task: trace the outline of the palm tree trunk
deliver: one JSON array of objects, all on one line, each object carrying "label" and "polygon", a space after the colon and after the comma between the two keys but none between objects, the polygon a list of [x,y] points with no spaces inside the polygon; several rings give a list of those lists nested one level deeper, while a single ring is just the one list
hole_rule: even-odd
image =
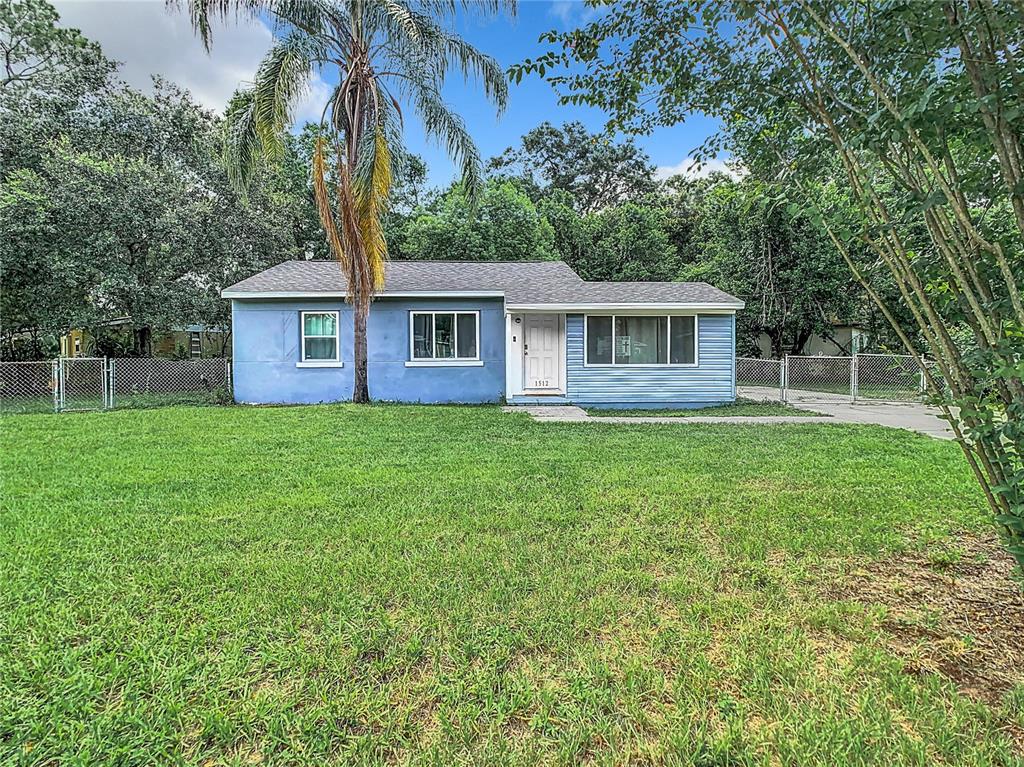
[{"label": "palm tree trunk", "polygon": [[353,403],[369,403],[367,357],[367,323],[370,305],[360,297],[353,301],[354,332],[353,337],[354,373]]}]

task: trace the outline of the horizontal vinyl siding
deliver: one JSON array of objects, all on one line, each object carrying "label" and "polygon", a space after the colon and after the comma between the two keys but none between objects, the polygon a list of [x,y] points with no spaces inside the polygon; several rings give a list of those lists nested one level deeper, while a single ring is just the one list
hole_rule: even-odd
[{"label": "horizontal vinyl siding", "polygon": [[734,401],[734,315],[700,315],[698,322],[698,367],[642,367],[636,366],[584,367],[584,315],[570,314],[566,316],[567,398],[575,403],[599,405],[700,406]]}]

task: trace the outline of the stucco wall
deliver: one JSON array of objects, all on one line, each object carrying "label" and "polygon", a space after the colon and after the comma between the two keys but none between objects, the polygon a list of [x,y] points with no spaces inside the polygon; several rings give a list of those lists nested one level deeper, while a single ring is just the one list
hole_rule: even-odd
[{"label": "stucco wall", "polygon": [[[498,402],[504,394],[504,320],[502,300],[403,300],[381,299],[374,303],[368,322],[368,375],[371,398],[375,400],[430,403],[459,402]],[[248,403],[313,403],[350,400],[353,380],[352,345],[352,315],[349,306],[339,300],[236,300],[232,301],[234,390],[236,401]],[[483,366],[405,367],[409,357],[409,311],[414,310],[476,310],[480,312],[480,355]],[[340,349],[343,368],[297,368],[300,357],[299,312],[334,309],[340,312]]]},{"label": "stucco wall", "polygon": [[695,407],[732,402],[735,398],[734,315],[700,315],[698,319],[698,365],[694,367],[642,367],[638,366],[588,367],[584,366],[584,320],[582,314],[569,314],[566,319],[567,385],[567,400],[579,404],[615,407]]}]

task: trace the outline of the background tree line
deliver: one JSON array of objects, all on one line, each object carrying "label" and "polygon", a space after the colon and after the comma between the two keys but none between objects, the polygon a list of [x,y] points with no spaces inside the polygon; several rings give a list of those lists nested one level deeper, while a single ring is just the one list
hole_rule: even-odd
[{"label": "background tree line", "polygon": [[[229,329],[229,305],[218,296],[224,286],[286,259],[329,257],[308,176],[315,132],[312,125],[288,136],[280,162],[258,165],[244,198],[233,188],[222,160],[226,139],[225,120],[195,103],[190,94],[159,80],[150,95],[125,86],[97,44],[59,26],[56,11],[42,0],[0,4],[0,42],[10,62],[0,86],[0,348],[4,357],[52,356],[55,339],[70,328],[89,328],[110,354],[150,354],[153,331],[195,323]],[[483,196],[471,201],[460,184],[429,190],[425,163],[413,155],[402,164],[384,223],[391,259],[516,260],[562,259],[590,280],[704,280],[745,299],[749,307],[738,316],[738,352],[755,355],[760,334],[768,336],[773,354],[797,353],[813,334],[829,337],[835,322],[864,324],[882,344],[891,341],[884,325],[826,239],[809,221],[788,215],[788,189],[748,174],[738,180],[721,173],[703,179],[678,176],[660,181],[648,156],[631,139],[614,140],[572,122],[559,127],[545,122],[488,163]],[[127,318],[132,332],[124,337],[103,333],[104,323]]]}]

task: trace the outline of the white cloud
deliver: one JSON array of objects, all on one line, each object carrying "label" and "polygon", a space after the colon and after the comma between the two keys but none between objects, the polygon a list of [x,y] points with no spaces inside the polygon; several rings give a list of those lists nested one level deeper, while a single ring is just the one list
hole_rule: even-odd
[{"label": "white cloud", "polygon": [[664,166],[658,166],[655,171],[655,179],[664,180],[676,175],[682,175],[693,179],[709,177],[714,171],[724,173],[735,179],[740,178],[747,173],[742,166],[729,158],[717,158],[701,163],[689,156],[674,165]]},{"label": "white cloud", "polygon": [[[61,16],[61,26],[79,28],[85,36],[98,42],[107,56],[122,63],[119,76],[131,86],[144,90],[151,89],[151,75],[158,75],[190,91],[199,103],[220,114],[238,85],[251,81],[273,38],[272,32],[262,20],[241,15],[215,24],[211,51],[207,53],[191,25],[185,10],[169,10],[162,0],[137,0],[122,2],[107,0],[57,0],[56,7]],[[319,110],[309,103],[311,96],[326,98],[327,85],[317,77],[311,85],[309,98],[295,111],[298,119],[319,119]]]},{"label": "white cloud", "polygon": [[573,28],[590,22],[597,18],[601,13],[600,9],[585,4],[583,0],[552,0],[547,14],[558,19],[564,29]]}]

